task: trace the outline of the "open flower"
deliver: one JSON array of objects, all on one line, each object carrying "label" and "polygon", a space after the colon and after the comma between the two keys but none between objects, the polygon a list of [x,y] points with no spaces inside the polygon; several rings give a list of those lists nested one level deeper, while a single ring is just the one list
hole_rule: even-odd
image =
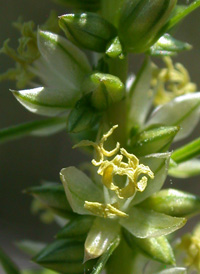
[{"label": "open flower", "polygon": [[[142,202],[153,193],[155,188],[157,189],[162,186],[167,174],[166,170],[169,162],[170,153],[163,153],[151,155],[144,157],[140,160],[134,155],[130,154],[117,143],[116,148],[110,151],[104,149],[104,143],[117,126],[113,126],[98,142],[84,141],[75,146],[77,147],[90,145],[94,147],[96,152],[96,159],[92,159],[92,164],[98,167],[97,173],[102,177],[101,184],[97,180],[93,181],[81,171],[74,167],[65,168],[61,170],[61,179],[64,186],[68,201],[74,212],[83,215],[90,215],[94,216],[94,221],[88,233],[85,243],[85,260],[87,260],[98,257],[106,251],[110,243],[118,236],[123,237],[122,232],[129,235],[124,238],[132,237],[137,240],[139,246],[146,246],[150,245],[155,247],[150,252],[154,253],[154,257],[166,263],[174,264],[174,258],[170,245],[165,236],[181,227],[185,224],[185,218],[172,216],[154,211],[148,206],[140,206]],[[126,180],[117,180],[116,175],[120,176],[126,176]],[[161,247],[165,249],[165,254],[160,254],[159,251]],[[114,158],[109,160],[110,156]],[[144,162],[141,165],[140,161]],[[120,149],[121,154],[118,153]]]}]

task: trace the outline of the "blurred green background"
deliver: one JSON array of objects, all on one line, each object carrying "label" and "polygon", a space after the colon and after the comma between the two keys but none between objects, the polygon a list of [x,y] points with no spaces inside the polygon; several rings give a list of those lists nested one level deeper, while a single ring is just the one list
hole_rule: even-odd
[{"label": "blurred green background", "polygon": [[[0,145],[0,245],[6,249],[11,256],[21,265],[27,265],[23,256],[14,247],[12,243],[18,240],[30,238],[39,241],[49,241],[55,233],[57,229],[56,225],[48,226],[40,222],[38,216],[33,216],[30,212],[30,204],[32,199],[21,191],[29,186],[38,185],[41,180],[59,181],[59,172],[61,168],[71,165],[76,165],[85,159],[85,155],[71,149],[72,144],[66,133],[64,132],[53,136],[42,138],[36,138],[30,137]],[[48,0],[0,0],[0,47],[5,39],[11,38],[11,46],[17,47],[18,32],[12,27],[12,22],[17,20],[21,14],[25,21],[33,20],[38,25],[42,24],[47,18],[51,9],[57,10],[58,15],[66,13],[66,9],[55,4]],[[200,86],[200,10],[197,10],[183,22],[177,30],[176,38],[186,41],[193,45],[193,49],[188,52],[181,53],[175,60],[180,61],[186,66],[190,73],[192,81],[197,83],[199,90]],[[5,82],[0,84],[0,128],[6,127],[28,121],[41,118],[26,111],[14,98],[9,90],[15,88],[14,83]],[[170,178],[168,178],[165,186],[183,189],[200,195],[199,180],[199,176],[189,180],[180,181]],[[0,73],[4,72],[8,68],[12,66],[10,59],[3,55],[0,55]],[[131,66],[136,71],[141,63],[140,56],[132,56]],[[200,130],[200,123],[196,130],[193,134],[192,138],[198,137]],[[186,231],[198,219],[194,219],[185,227]]]}]

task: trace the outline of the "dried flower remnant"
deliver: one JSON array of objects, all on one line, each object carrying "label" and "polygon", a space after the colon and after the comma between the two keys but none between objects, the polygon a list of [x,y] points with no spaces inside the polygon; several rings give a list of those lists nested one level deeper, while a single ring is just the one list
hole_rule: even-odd
[{"label": "dried flower remnant", "polygon": [[151,83],[151,87],[156,90],[156,95],[154,101],[154,105],[159,105],[164,104],[170,101],[174,98],[188,93],[192,93],[196,91],[197,89],[196,84],[191,82],[190,77],[190,76],[187,70],[182,64],[178,63],[174,65],[170,57],[164,57],[163,60],[166,66],[166,67],[160,69],[154,65],[153,68],[153,75]]}]

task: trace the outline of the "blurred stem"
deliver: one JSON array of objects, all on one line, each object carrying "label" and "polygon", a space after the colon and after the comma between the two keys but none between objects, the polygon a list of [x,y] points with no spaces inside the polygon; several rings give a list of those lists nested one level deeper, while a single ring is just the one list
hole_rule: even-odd
[{"label": "blurred stem", "polygon": [[122,238],[120,243],[118,247],[113,253],[110,259],[107,264],[106,271],[107,274],[114,274],[112,273],[119,274],[125,273],[128,274],[132,274],[133,272],[134,254],[133,252],[128,246],[124,239]]},{"label": "blurred stem", "polygon": [[111,23],[117,27],[118,23],[120,10],[122,5],[124,1],[125,0],[101,0],[101,12],[103,17]]}]

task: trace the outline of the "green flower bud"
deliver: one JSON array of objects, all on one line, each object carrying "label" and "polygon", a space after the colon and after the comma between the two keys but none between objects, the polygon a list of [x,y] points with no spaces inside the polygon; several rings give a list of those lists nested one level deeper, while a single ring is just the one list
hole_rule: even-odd
[{"label": "green flower bud", "polygon": [[118,77],[108,74],[98,73],[94,73],[89,76],[89,78],[85,81],[84,86],[85,91],[89,92],[93,92],[91,98],[91,105],[97,109],[102,110],[107,108],[114,103],[118,102],[123,99],[123,98],[125,94],[125,89],[124,85]]},{"label": "green flower bud", "polygon": [[142,203],[141,202],[140,207],[142,207],[154,210],[158,212],[173,216],[180,217],[190,217],[200,212],[200,197],[181,191],[174,189],[165,189],[155,193],[147,199]]},{"label": "green flower bud", "polygon": [[56,184],[53,183],[49,184],[44,184],[46,185],[32,187],[26,190],[25,189],[25,193],[32,195],[48,208],[50,209],[58,215],[64,217],[68,217],[68,218],[72,217],[73,213],[65,194],[64,187],[60,184]]},{"label": "green flower bud", "polygon": [[93,13],[79,13],[75,14],[68,14],[60,16],[59,23],[60,26],[66,34],[67,38],[75,44],[79,46],[93,51],[100,52],[104,52],[109,41],[116,36],[116,29],[107,21],[97,14]]},{"label": "green flower bud", "polygon": [[169,17],[172,10],[176,4],[177,0],[138,0],[134,1],[128,0],[123,5],[120,17],[119,28],[119,37],[122,42],[127,50],[133,52],[143,52],[145,51],[156,42],[154,38],[158,39],[157,35],[159,31],[163,26],[166,22]]},{"label": "green flower bud", "polygon": [[[57,240],[47,246],[37,255],[32,260],[44,267],[49,269],[54,270],[59,273],[64,273],[68,274],[73,273],[79,274],[86,273],[91,273],[94,262],[88,262],[87,264],[83,264],[84,252],[84,246],[82,242],[75,241],[70,239],[68,240]],[[86,268],[88,270],[85,272]]]}]

